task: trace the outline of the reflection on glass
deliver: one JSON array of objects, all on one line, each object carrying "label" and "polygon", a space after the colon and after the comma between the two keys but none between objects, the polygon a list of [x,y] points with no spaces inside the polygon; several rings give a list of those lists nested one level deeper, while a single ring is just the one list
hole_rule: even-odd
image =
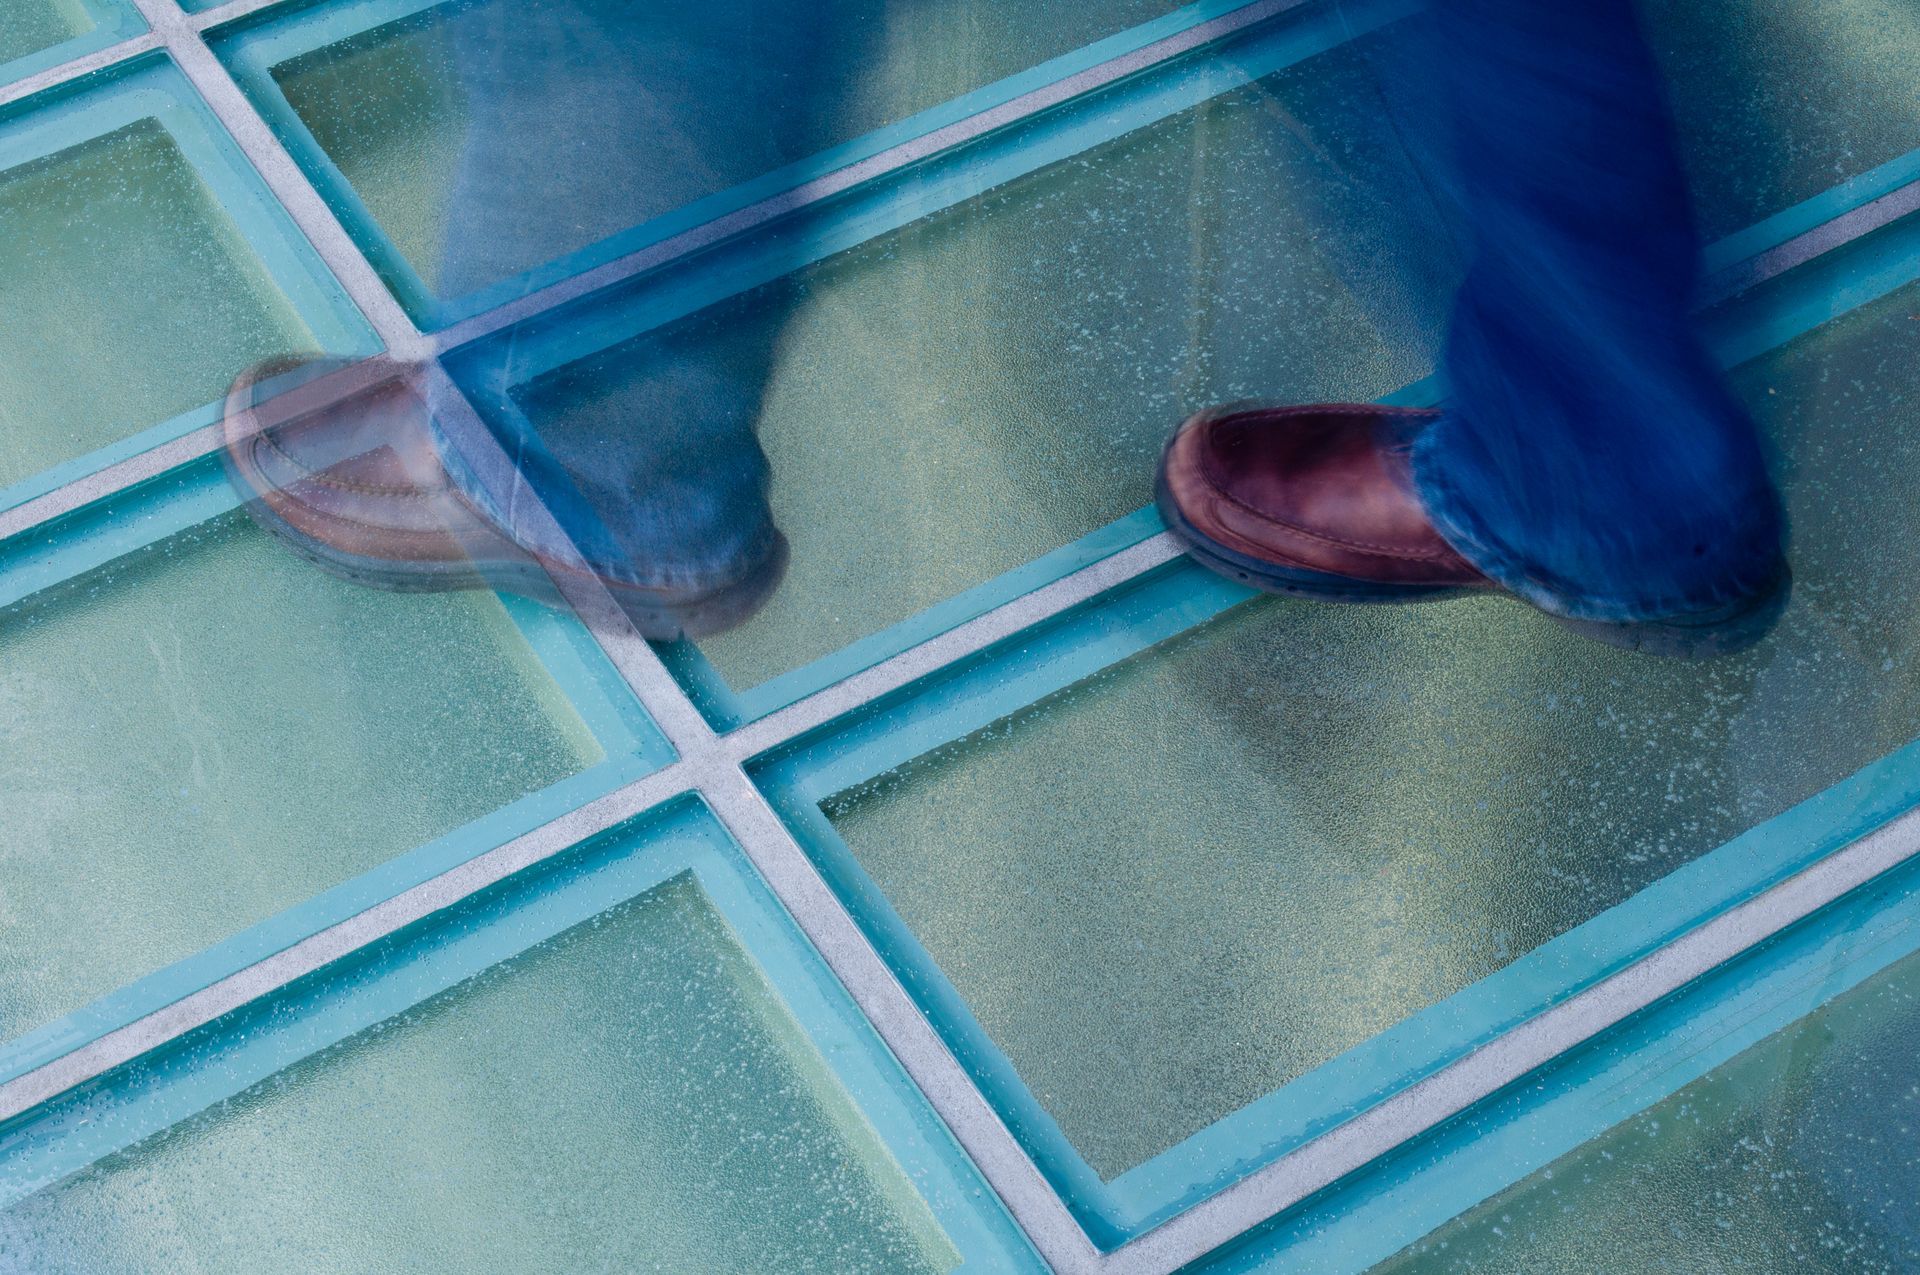
[{"label": "reflection on glass", "polygon": [[380,593],[336,580],[294,557],[234,513],[0,611],[0,792],[4,793],[5,926],[0,945],[0,1038],[11,1038],[600,759],[601,750],[493,594],[429,597]]},{"label": "reflection on glass", "polygon": [[1703,666],[1653,660],[1589,644],[1512,602],[1485,599],[1412,608],[1339,608],[1284,601],[1253,605],[832,802],[825,808],[855,853],[1073,1144],[1108,1178],[1583,921],[1920,734],[1920,520],[1912,503],[1919,370],[1911,356],[1912,287],[1742,369],[1735,380],[1777,445],[1796,537],[1794,600],[1776,633],[1756,649]]},{"label": "reflection on glass", "polygon": [[586,1271],[729,1271],[942,1272],[958,1258],[926,1207],[695,883],[683,876],[310,1059],[165,1132],[101,1161],[0,1214],[0,1265],[51,1275],[124,1275],[192,1270],[209,1275],[246,1275],[265,1270],[355,1273],[373,1270],[494,1271],[562,1275]]},{"label": "reflection on glass", "polygon": [[1375,1275],[1556,1275],[1744,1272],[1759,1275],[1811,1272],[1901,1272],[1920,1269],[1920,970],[1920,958],[1912,957],[1503,1192],[1375,1269]]}]

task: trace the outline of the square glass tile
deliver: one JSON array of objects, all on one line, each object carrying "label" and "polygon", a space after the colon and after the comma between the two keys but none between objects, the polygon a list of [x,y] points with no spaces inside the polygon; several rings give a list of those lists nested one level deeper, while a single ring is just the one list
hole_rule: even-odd
[{"label": "square glass tile", "polygon": [[740,628],[700,642],[700,652],[736,692],[757,687],[1084,536],[1149,503],[1158,449],[1182,416],[1209,403],[1259,395],[1298,400],[1373,399],[1425,374],[1421,341],[1372,238],[1392,233],[1385,218],[1357,218],[1333,234],[1332,203],[1346,194],[1299,124],[1352,133],[1345,166],[1373,162],[1362,145],[1369,92],[1364,62],[1344,49],[1226,94],[662,328],[529,380],[514,397],[546,445],[565,460],[685,406],[756,429],[772,469],[772,515],[792,544],[788,576],[768,604]]},{"label": "square glass tile", "polygon": [[268,357],[318,351],[321,342],[275,283],[167,129],[157,119],[145,119],[0,173],[0,295],[6,298],[7,320],[0,338],[0,490],[221,398],[239,372]]},{"label": "square glass tile", "polygon": [[943,1272],[958,1256],[918,1193],[692,876],[684,874],[29,1197],[0,1215],[0,1266],[47,1275],[392,1271],[586,1272]]},{"label": "square glass tile", "polygon": [[1543,1275],[1747,1272],[1753,1275],[1914,1271],[1920,1268],[1920,957],[1911,957],[1491,1199],[1373,1270],[1376,1275]]},{"label": "square glass tile", "polygon": [[1909,5],[1864,0],[1641,0],[1641,20],[1666,72],[1703,232],[1710,240],[1731,233],[1920,148],[1920,126],[1920,12]]},{"label": "square glass tile", "polygon": [[0,866],[0,1039],[14,1037],[602,759],[602,749],[493,594],[402,595],[338,581],[301,560],[235,512],[0,610],[0,791],[6,795]]},{"label": "square glass tile", "polygon": [[1772,638],[1741,656],[1693,665],[1632,655],[1577,638],[1527,608],[1492,597],[1413,608],[1343,608],[1282,600],[1252,604],[825,804],[842,837],[1067,1138],[1103,1178],[1132,1168],[1221,1117],[1615,905],[1682,865],[1920,735],[1920,446],[1920,368],[1911,355],[1920,286],[1910,286],[1739,370],[1735,383],[1773,436],[1795,530],[1793,603]]},{"label": "square glass tile", "polygon": [[[440,5],[283,58],[267,68],[275,87],[408,267],[441,299],[467,294],[1171,10],[1176,0],[829,0],[801,5],[741,0],[693,6],[603,0],[481,0]],[[309,23],[317,43],[343,23]],[[360,5],[366,23],[398,8]]]}]

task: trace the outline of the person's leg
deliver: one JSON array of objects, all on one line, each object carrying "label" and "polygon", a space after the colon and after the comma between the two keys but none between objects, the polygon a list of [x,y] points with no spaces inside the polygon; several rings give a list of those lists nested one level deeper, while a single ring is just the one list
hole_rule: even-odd
[{"label": "person's leg", "polygon": [[1333,601],[1403,602],[1502,587],[1604,642],[1679,655],[1715,654],[1755,642],[1778,616],[1786,594],[1782,517],[1753,426],[1727,392],[1690,316],[1700,257],[1656,67],[1636,28],[1630,0],[1441,0],[1403,25],[1384,43],[1382,93],[1444,222],[1457,227],[1466,265],[1441,352],[1442,410],[1416,413],[1364,404],[1214,410],[1188,420],[1169,444],[1160,469],[1157,498],[1167,525],[1205,566],[1265,589]]},{"label": "person's leg", "polygon": [[1728,392],[1690,317],[1700,253],[1655,63],[1636,27],[1630,1],[1439,0],[1420,49],[1448,127],[1431,166],[1475,240],[1443,354],[1447,410],[1416,444],[1414,467],[1421,495],[1441,534],[1483,573],[1545,609],[1568,616],[1616,622],[1707,610],[1767,589],[1781,572],[1781,516],[1752,423]]}]

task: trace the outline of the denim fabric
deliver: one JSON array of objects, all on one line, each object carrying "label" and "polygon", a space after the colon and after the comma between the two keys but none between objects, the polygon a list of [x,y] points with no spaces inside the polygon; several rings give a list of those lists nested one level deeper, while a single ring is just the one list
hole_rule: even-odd
[{"label": "denim fabric", "polygon": [[1547,610],[1587,620],[1635,620],[1709,610],[1767,588],[1782,572],[1783,517],[1753,424],[1729,393],[1690,316],[1700,268],[1699,246],[1656,65],[1638,30],[1630,0],[1438,0],[1430,13],[1406,25],[1397,100],[1417,108],[1406,116],[1408,145],[1469,239],[1466,268],[1439,360],[1449,396],[1442,419],[1415,447],[1419,491],[1442,534],[1488,576]]}]

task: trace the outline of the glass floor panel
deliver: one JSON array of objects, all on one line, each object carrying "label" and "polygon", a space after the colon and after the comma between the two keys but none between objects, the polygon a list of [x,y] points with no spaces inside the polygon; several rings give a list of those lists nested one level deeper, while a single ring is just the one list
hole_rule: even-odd
[{"label": "glass floor panel", "polygon": [[1375,1275],[1445,1275],[1467,1271],[1535,1275],[1695,1273],[1904,1272],[1920,1267],[1920,961],[1911,957],[1516,1185],[1375,1269]]},{"label": "glass floor panel", "polygon": [[93,20],[76,0],[11,0],[0,12],[0,66],[43,51],[93,30]]},{"label": "glass floor panel", "polygon": [[1920,104],[1911,87],[1920,79],[1920,12],[1871,0],[1790,0],[1786,3],[1745,0],[1642,0],[1640,14],[1668,78],[1703,233],[1711,240],[1728,235],[1920,148]]},{"label": "glass floor panel", "polygon": [[633,5],[622,0],[497,0],[432,6],[406,1],[337,6],[321,21],[300,17],[298,37],[267,28],[238,38],[271,42],[243,74],[271,111],[281,98],[314,143],[313,159],[338,172],[378,236],[427,292],[443,301],[471,293],[1174,9],[1176,0],[937,0],[839,0],[802,7],[743,0],[696,6]]},{"label": "glass floor panel", "polygon": [[404,595],[373,591],[338,580],[301,561],[234,512],[0,610],[0,791],[6,792],[5,937],[0,943],[0,1040],[14,1037],[601,760],[603,748],[492,594]]},{"label": "glass floor panel", "polygon": [[[1327,201],[1345,194],[1299,132],[1301,116],[1329,134],[1365,118],[1364,64],[1343,49],[1212,100],[677,322],[529,380],[512,397],[547,447],[563,458],[591,455],[598,441],[692,400],[711,405],[716,433],[754,422],[771,466],[773,516],[792,544],[787,578],[769,603],[741,627],[699,643],[700,654],[728,688],[745,693],[1135,512],[1150,500],[1154,462],[1169,429],[1197,406],[1259,394],[1298,399],[1369,399],[1403,387],[1428,370],[1363,230],[1324,235]],[[752,708],[709,708],[723,722]],[[1356,135],[1347,164],[1367,162]]]},{"label": "glass floor panel", "polygon": [[[1383,610],[1258,602],[826,803],[824,809],[856,858],[1077,1153],[1106,1181],[1140,1165],[1216,1120],[1623,901],[1690,860],[1819,792],[1920,734],[1920,525],[1913,508],[1920,372],[1910,355],[1918,287],[1910,286],[1739,370],[1735,382],[1774,437],[1796,532],[1794,601],[1776,634],[1748,654],[1697,665],[1649,660],[1578,639],[1530,610],[1494,598]],[[1125,620],[1088,623],[1123,642]]]},{"label": "glass floor panel", "polygon": [[224,396],[236,374],[267,357],[317,351],[322,344],[270,276],[166,129],[156,119],[144,119],[0,174],[0,295],[7,296],[10,312],[0,356],[0,490]]},{"label": "glass floor panel", "polygon": [[944,1272],[958,1256],[911,1184],[694,879],[684,874],[78,1173],[0,1213],[0,1265],[52,1275],[148,1272],[367,1271],[800,1271]]}]

